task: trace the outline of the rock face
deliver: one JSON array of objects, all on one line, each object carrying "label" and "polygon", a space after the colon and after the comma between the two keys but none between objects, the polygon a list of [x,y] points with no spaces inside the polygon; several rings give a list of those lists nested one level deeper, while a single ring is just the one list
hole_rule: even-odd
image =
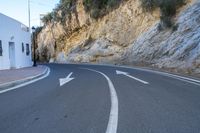
[{"label": "rock face", "polygon": [[[144,32],[148,30],[148,28],[154,25],[156,21],[159,21],[159,17],[160,15],[158,10],[153,12],[152,14],[144,13],[140,5],[140,0],[132,0],[124,1],[120,6],[120,7],[112,11],[104,17],[97,20],[92,19],[85,11],[83,5],[83,0],[78,0],[78,2],[75,9],[77,10],[72,13],[72,18],[66,21],[66,26],[64,27],[59,24],[54,24],[52,27],[52,23],[46,26],[38,36],[38,44],[40,48],[38,50],[39,55],[42,57],[43,49],[47,47],[49,53],[47,54],[48,58],[56,58],[57,61],[69,60],[73,60],[72,54],[74,47],[80,47],[83,43],[88,41],[91,37],[95,42],[90,45],[92,45],[101,40],[103,45],[103,42],[109,42],[109,45],[113,44],[114,48],[117,45],[123,49],[133,42],[136,38]],[[97,56],[93,56],[91,60],[95,61]],[[55,51],[55,41],[56,39],[57,48]],[[80,52],[75,54],[81,54],[85,51]],[[63,57],[66,59],[59,59],[59,57]],[[102,56],[106,57],[104,54],[97,57]],[[84,62],[88,62],[83,60],[82,60]]]},{"label": "rock face", "polygon": [[38,52],[40,59],[44,58],[43,53],[47,56],[45,59],[57,62],[66,63],[70,62],[77,63],[84,62],[114,64],[133,64],[137,63],[142,64],[146,64],[160,68],[165,68],[176,71],[181,71],[191,73],[200,74],[200,1],[189,0],[188,4],[180,9],[174,19],[176,23],[172,29],[159,30],[159,18],[160,16],[159,9],[151,13],[145,13],[140,6],[140,0],[128,0],[122,3],[119,7],[100,19],[96,20],[90,18],[90,15],[85,12],[83,5],[83,0],[78,0],[75,10],[72,14],[72,17],[66,21],[66,26],[56,23],[47,25],[38,36]]},{"label": "rock face", "polygon": [[125,56],[127,62],[144,62],[157,67],[162,68],[166,68],[171,69],[177,71],[182,70],[183,72],[200,74],[200,2],[198,2],[184,11],[177,17],[176,25],[173,29],[169,30],[159,31],[158,24],[155,24],[150,30],[139,37],[130,47],[128,51]]},{"label": "rock face", "polygon": [[101,63],[111,64],[118,63],[118,62],[122,55],[124,51],[123,52],[124,47],[122,46],[112,44],[109,40],[101,39],[102,38],[98,39],[93,42],[87,44],[79,45],[72,49],[68,55],[67,54],[67,59],[65,56],[66,62],[84,62],[97,63]]}]

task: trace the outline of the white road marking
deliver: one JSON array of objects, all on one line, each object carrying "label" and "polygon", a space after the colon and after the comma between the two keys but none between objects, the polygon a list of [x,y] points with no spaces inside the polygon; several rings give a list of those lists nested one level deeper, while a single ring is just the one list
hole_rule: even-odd
[{"label": "white road marking", "polygon": [[109,120],[106,131],[106,133],[117,133],[118,119],[118,99],[116,91],[112,82],[108,76],[103,73],[102,72],[91,69],[86,68],[82,68],[80,69],[84,69],[98,73],[104,76],[106,79],[108,83],[110,91],[111,99],[111,109],[110,113]]},{"label": "white road marking", "polygon": [[1,86],[8,86],[9,84],[13,84],[21,82],[21,83],[29,80],[34,79],[40,76],[41,75],[45,74],[47,72],[48,68],[46,68],[44,72],[41,74],[40,74],[33,76],[25,78],[22,80],[17,80],[5,83],[1,84],[0,85]]},{"label": "white road marking", "polygon": [[140,82],[144,84],[149,84],[149,83],[145,81],[138,78],[134,77],[130,75],[128,74],[130,73],[119,71],[120,70],[116,70],[116,74],[120,75],[124,75],[135,80]]},{"label": "white road marking", "polygon": [[[176,79],[182,81],[189,83],[194,84],[198,86],[200,86],[200,80],[186,77],[180,76],[173,74],[165,72],[161,72],[159,71],[153,70],[142,68],[137,67],[123,66],[106,65],[98,65],[99,66],[105,66],[112,67],[125,68],[133,70],[137,70],[145,72],[149,72],[157,74],[162,75]],[[93,64],[92,64],[89,64],[95,66],[97,66]],[[87,65],[86,63],[85,65]]]},{"label": "white road marking", "polygon": [[71,75],[74,73],[72,72],[65,78],[61,78],[59,79],[60,85],[61,86],[62,86],[67,83],[76,78],[71,78]]},{"label": "white road marking", "polygon": [[172,76],[175,77],[180,78],[186,80],[188,80],[194,82],[200,83],[200,81],[198,80],[189,78],[176,75],[169,74],[167,74]]},{"label": "white road marking", "polygon": [[177,75],[168,73],[166,72],[161,72],[153,70],[146,69],[140,68],[136,68],[124,67],[126,68],[138,70],[146,72],[149,72],[161,75],[176,79],[182,81],[189,83],[194,84],[198,86],[200,86],[200,81],[195,79],[190,78]]},{"label": "white road marking", "polygon": [[[194,81],[187,80],[183,78],[178,78],[178,77],[168,76],[168,77],[174,78],[180,80],[180,81],[184,81],[184,82],[191,83],[191,84],[194,84],[198,86],[200,86],[200,83],[193,82]],[[166,75],[167,76],[167,75]]]},{"label": "white road marking", "polygon": [[24,87],[25,86],[33,83],[43,79],[47,77],[47,75],[48,77],[50,73],[50,69],[48,68],[46,69],[48,69],[46,74],[43,76],[39,78],[26,82],[22,84],[18,85],[14,87],[13,87],[3,90],[0,91],[0,94],[13,90],[17,89],[21,87]]},{"label": "white road marking", "polygon": [[198,80],[185,77],[180,76],[167,73],[164,73],[163,75],[177,79],[183,81],[193,84],[200,86],[200,81]]}]

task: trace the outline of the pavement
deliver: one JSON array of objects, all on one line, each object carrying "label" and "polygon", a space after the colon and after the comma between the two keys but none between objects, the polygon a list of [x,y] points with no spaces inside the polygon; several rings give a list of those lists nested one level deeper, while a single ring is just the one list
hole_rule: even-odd
[{"label": "pavement", "polygon": [[111,66],[87,65],[75,64],[49,64],[50,72],[49,76],[38,81],[16,89],[7,91],[0,93],[0,132],[5,133],[199,133],[200,131],[200,81],[194,79],[143,69]]},{"label": "pavement", "polygon": [[0,70],[0,90],[7,88],[13,87],[22,83],[32,80],[36,78],[38,78],[42,76],[46,73],[47,69],[47,67],[45,66],[39,65],[36,67],[30,67],[18,69],[2,70]]}]

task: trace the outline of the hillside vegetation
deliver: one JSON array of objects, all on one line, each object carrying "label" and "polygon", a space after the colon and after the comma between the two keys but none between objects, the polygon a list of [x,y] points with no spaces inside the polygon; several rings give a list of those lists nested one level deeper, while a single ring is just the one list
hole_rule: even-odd
[{"label": "hillside vegetation", "polygon": [[172,18],[176,13],[177,9],[178,8],[186,4],[186,0],[141,0],[141,5],[145,11],[152,11],[156,9],[156,8],[160,8],[161,16],[160,18],[162,23],[162,26],[167,27],[171,27],[173,25]]},{"label": "hillside vegetation", "polygon": [[[75,12],[76,10],[76,8],[77,0],[60,0],[59,4],[57,4],[57,5],[53,11],[49,13],[45,16],[44,15],[43,19],[42,19],[45,24],[47,24],[50,22],[54,21],[58,21],[64,24],[66,20],[66,19],[70,19],[71,13]],[[98,18],[103,16],[107,13],[112,9],[117,7],[123,0],[83,0],[83,3],[85,11],[89,13],[92,18],[98,19]]]},{"label": "hillside vegetation", "polygon": [[[186,0],[140,0],[141,2],[141,8],[143,8],[145,12],[146,11],[151,12],[157,8],[160,8],[161,15],[160,20],[161,18],[162,26],[165,27],[170,27],[173,25],[172,18],[176,13],[177,8],[181,7],[182,5],[186,4]],[[71,17],[71,13],[76,12],[76,10],[77,0],[60,0],[59,4],[57,4],[57,5],[53,11],[49,13],[45,16],[42,19],[46,26],[49,22],[50,23],[53,21],[59,22],[65,25],[66,19],[70,19]],[[96,19],[100,18],[119,6],[123,1],[128,1],[126,0],[83,0],[83,2],[84,8],[87,13],[89,13],[92,18]]]}]

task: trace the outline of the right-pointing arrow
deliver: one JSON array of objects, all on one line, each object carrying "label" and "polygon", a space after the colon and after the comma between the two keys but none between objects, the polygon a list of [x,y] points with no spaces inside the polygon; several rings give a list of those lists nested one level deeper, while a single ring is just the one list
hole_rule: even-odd
[{"label": "right-pointing arrow", "polygon": [[129,73],[117,70],[116,69],[116,74],[119,75],[123,75],[133,79],[140,82],[144,84],[149,84],[149,83],[145,81],[138,78],[134,77],[130,75],[129,74]]}]

